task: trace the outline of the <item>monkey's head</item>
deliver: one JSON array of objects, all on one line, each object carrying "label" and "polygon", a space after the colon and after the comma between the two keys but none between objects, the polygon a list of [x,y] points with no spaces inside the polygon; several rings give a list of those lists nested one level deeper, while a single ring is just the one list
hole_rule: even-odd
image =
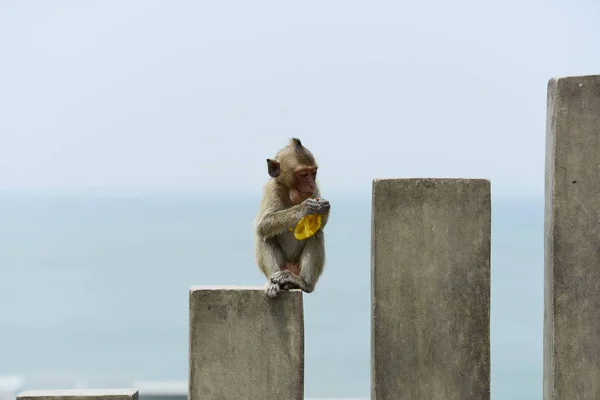
[{"label": "monkey's head", "polygon": [[300,140],[296,138],[292,138],[287,146],[280,150],[276,155],[274,159],[267,159],[268,171],[269,175],[279,183],[290,190],[290,196],[293,202],[301,201],[311,196],[314,192],[316,188],[316,178],[318,166],[313,155],[307,148],[303,146]]}]

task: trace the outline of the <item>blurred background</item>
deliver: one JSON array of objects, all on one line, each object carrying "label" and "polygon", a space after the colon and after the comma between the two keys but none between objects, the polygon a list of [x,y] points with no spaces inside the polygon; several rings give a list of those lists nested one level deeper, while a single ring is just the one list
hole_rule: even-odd
[{"label": "blurred background", "polygon": [[195,284],[262,285],[265,280],[254,263],[252,223],[267,175],[265,161],[296,135],[319,158],[322,193],[333,205],[327,232],[328,265],[316,291],[305,298],[306,359],[305,384],[307,397],[368,397],[370,389],[370,201],[372,178],[403,177],[489,178],[492,182],[492,399],[542,399],[543,245],[543,187],[547,80],[553,76],[597,73],[600,4],[590,1],[521,0],[517,1],[306,1],[298,3],[267,1],[32,1],[2,0],[0,8],[0,392],[10,398],[22,388],[148,387],[185,393],[187,376],[188,288]]}]

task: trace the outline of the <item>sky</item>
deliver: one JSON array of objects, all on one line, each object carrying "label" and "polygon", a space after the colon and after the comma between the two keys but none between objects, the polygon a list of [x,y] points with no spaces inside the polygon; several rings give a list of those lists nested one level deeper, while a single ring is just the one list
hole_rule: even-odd
[{"label": "sky", "polygon": [[590,0],[563,2],[543,0],[485,1],[362,1],[344,0],[288,2],[259,0],[213,1],[100,0],[96,1],[0,1],[0,188],[5,190],[68,191],[192,190],[207,193],[256,193],[268,179],[266,163],[292,137],[299,137],[319,160],[322,191],[370,193],[372,178],[490,178],[494,195],[517,196],[543,196],[547,81],[554,76],[594,74],[599,72],[600,5]]}]

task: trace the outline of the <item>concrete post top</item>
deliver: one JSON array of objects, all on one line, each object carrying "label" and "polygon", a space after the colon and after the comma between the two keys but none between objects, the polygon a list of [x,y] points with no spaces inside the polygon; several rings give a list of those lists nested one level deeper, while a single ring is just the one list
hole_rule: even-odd
[{"label": "concrete post top", "polygon": [[416,185],[421,184],[427,185],[430,184],[434,185],[437,184],[444,184],[453,183],[451,184],[461,183],[470,184],[468,183],[481,184],[485,184],[489,185],[491,183],[490,179],[480,178],[374,178],[373,181],[373,185],[384,184],[388,183],[391,184],[396,184],[403,183]]},{"label": "concrete post top", "polygon": [[568,80],[593,80],[600,79],[600,74],[586,74],[584,75],[566,76],[562,76],[550,77],[549,82]]},{"label": "concrete post top", "polygon": [[[264,292],[264,287],[258,286],[247,286],[225,285],[195,285],[190,288],[190,294],[196,292],[224,291],[253,292]],[[302,293],[302,291],[298,289],[294,289],[285,292]]]},{"label": "concrete post top", "polygon": [[[548,101],[552,104],[554,96],[566,97],[580,97],[583,93],[587,93],[588,90],[597,90],[600,85],[600,75],[584,75],[580,76],[553,77],[549,79],[547,84],[548,90]],[[548,116],[552,115],[548,112]]]},{"label": "concrete post top", "polygon": [[129,388],[127,389],[79,389],[57,390],[32,390],[23,392],[17,395],[17,399],[62,398],[80,398],[84,397],[103,398],[137,398],[138,394],[138,390]]}]

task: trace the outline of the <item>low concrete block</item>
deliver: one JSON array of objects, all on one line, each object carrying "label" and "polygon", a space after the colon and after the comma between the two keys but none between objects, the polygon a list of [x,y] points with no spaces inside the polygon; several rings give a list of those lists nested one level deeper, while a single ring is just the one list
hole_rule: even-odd
[{"label": "low concrete block", "polygon": [[600,399],[600,76],[581,76],[552,79],[548,83],[545,200],[545,279],[544,344],[544,400]]},{"label": "low concrete block", "polygon": [[34,390],[22,392],[17,396],[17,400],[138,400],[138,391],[134,389],[88,389],[82,390],[77,389],[73,390]]},{"label": "low concrete block", "polygon": [[133,382],[132,386],[138,388],[140,400],[188,400],[188,392],[189,386],[187,379],[182,381],[174,380],[164,380],[166,381],[154,380],[147,381],[145,380],[137,380]]},{"label": "low concrete block", "polygon": [[190,291],[190,343],[189,400],[215,399],[250,400],[304,400],[304,329],[302,292],[298,290],[283,292],[275,299],[268,299],[262,288],[192,287]]},{"label": "low concrete block", "polygon": [[482,400],[490,398],[490,262],[491,206],[490,182],[486,180],[456,179],[383,179],[373,181],[372,214],[372,364],[372,399]]}]

